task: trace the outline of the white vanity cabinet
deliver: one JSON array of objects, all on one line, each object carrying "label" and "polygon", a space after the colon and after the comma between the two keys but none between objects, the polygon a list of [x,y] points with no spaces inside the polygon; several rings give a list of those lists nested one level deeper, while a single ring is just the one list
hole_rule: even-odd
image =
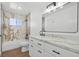
[{"label": "white vanity cabinet", "polygon": [[38,40],[40,39],[33,38],[30,38],[29,41],[29,53],[31,57],[52,57],[53,55],[49,53],[45,52],[44,47],[44,45],[45,47],[44,42]]},{"label": "white vanity cabinet", "polygon": [[52,44],[50,44],[44,41],[39,39],[40,38],[36,39],[38,38],[32,38],[32,36],[29,40],[29,52],[30,56],[35,57],[77,57],[78,56],[79,58],[79,54],[73,52],[68,50],[63,49]]}]

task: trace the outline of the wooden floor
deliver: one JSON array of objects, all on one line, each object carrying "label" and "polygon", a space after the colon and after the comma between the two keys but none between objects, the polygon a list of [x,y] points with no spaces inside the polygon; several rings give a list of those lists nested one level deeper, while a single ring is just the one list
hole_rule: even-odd
[{"label": "wooden floor", "polygon": [[29,55],[29,51],[23,52],[21,52],[21,48],[18,48],[16,49],[4,52],[2,54],[3,57],[31,57]]}]

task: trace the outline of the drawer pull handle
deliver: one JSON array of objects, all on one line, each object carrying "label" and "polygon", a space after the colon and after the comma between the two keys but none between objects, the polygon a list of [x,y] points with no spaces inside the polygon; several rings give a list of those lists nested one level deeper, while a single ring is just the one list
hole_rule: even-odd
[{"label": "drawer pull handle", "polygon": [[54,53],[59,54],[60,54],[60,53],[54,50],[52,50]]},{"label": "drawer pull handle", "polygon": [[39,53],[42,53],[42,51],[38,50]]},{"label": "drawer pull handle", "polygon": [[33,47],[32,44],[31,47]]},{"label": "drawer pull handle", "polygon": [[43,44],[38,43],[38,45],[42,46],[41,45]]}]

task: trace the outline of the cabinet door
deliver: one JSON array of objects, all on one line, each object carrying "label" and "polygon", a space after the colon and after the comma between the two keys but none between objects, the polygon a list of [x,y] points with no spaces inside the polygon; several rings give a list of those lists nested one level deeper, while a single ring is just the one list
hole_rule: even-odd
[{"label": "cabinet door", "polygon": [[35,53],[35,48],[33,43],[33,39],[31,38],[29,38],[29,54],[31,57],[35,57],[36,56]]},{"label": "cabinet door", "polygon": [[32,57],[36,56],[34,55],[35,51],[35,50],[32,44],[29,44],[29,55]]},{"label": "cabinet door", "polygon": [[52,54],[53,55],[55,55],[57,57],[74,57],[79,56],[79,54],[72,52],[68,50],[63,49],[59,47],[57,47],[53,45],[45,43],[45,51],[46,51]]},{"label": "cabinet door", "polygon": [[42,49],[44,49],[44,45],[45,47],[44,42],[40,41],[40,40],[35,38],[34,40],[34,38],[30,38],[29,42],[32,44],[33,44]]}]

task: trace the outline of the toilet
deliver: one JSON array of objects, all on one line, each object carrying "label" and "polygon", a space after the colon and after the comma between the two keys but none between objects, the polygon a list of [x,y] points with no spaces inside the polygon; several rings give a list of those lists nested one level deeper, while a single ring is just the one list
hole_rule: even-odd
[{"label": "toilet", "polygon": [[19,42],[19,43],[21,47],[21,52],[24,52],[29,51],[29,41],[27,40],[23,40]]}]

